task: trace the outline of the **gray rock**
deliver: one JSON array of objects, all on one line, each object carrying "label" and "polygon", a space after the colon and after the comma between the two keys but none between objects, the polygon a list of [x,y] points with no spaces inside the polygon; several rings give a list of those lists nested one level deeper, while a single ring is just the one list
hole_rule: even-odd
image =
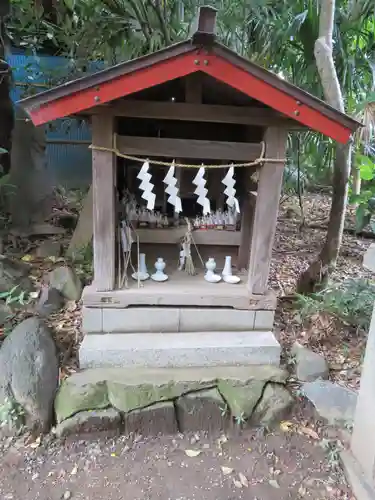
[{"label": "gray rock", "polygon": [[39,246],[36,251],[36,255],[39,257],[45,258],[50,257],[60,257],[62,253],[62,246],[60,242],[56,241],[47,240],[42,242]]},{"label": "gray rock", "polygon": [[254,411],[251,418],[251,422],[261,426],[270,427],[283,420],[293,404],[294,400],[288,389],[284,385],[270,382],[266,385],[261,398]]},{"label": "gray rock", "polygon": [[108,408],[110,409],[88,411],[80,412],[77,414],[60,423],[56,427],[56,433],[57,437],[64,437],[68,435],[89,434],[106,431],[107,432],[115,433],[119,432],[122,421],[121,415],[116,409]]},{"label": "gray rock", "polygon": [[295,363],[296,375],[299,380],[305,382],[311,382],[319,378],[324,379],[328,378],[329,373],[329,369],[324,357],[316,353],[296,342],[295,342],[292,348],[291,352],[295,359]]},{"label": "gray rock", "polygon": [[331,425],[340,424],[350,424],[353,422],[357,400],[357,393],[328,381],[317,380],[317,381],[305,383],[302,387],[303,394],[312,402],[320,416],[326,419]]},{"label": "gray rock", "polygon": [[0,407],[6,405],[8,401],[21,406],[25,414],[25,419],[27,427],[43,432],[48,430],[53,416],[53,404],[56,391],[58,386],[59,370],[55,344],[50,331],[44,323],[38,318],[28,318],[18,325],[4,341],[0,350]]},{"label": "gray rock", "polygon": [[7,258],[0,254],[0,292],[7,292],[16,286],[18,286],[20,292],[25,291],[32,291],[33,287],[32,283],[28,276],[29,271],[30,267],[25,263]]},{"label": "gray rock", "polygon": [[42,287],[39,299],[35,309],[41,316],[47,317],[52,314],[57,312],[63,307],[64,303],[64,299],[60,292],[54,288],[52,288],[48,287]]},{"label": "gray rock", "polygon": [[61,266],[56,268],[49,273],[49,282],[51,287],[57,289],[66,299],[75,301],[80,300],[82,292],[82,284],[80,280],[74,271],[70,268],[66,266]]},{"label": "gray rock", "polygon": [[13,315],[12,310],[5,302],[0,301],[0,326],[3,326],[12,316]]}]

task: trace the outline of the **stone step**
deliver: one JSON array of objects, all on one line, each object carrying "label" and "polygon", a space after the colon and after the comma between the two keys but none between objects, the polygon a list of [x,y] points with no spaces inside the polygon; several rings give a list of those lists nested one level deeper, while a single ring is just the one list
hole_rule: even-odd
[{"label": "stone step", "polygon": [[227,308],[202,308],[150,307],[128,308],[99,308],[83,307],[83,333],[150,333],[155,332],[159,333],[217,331],[234,331],[269,330],[273,328],[274,310],[238,310]]},{"label": "stone step", "polygon": [[227,365],[262,365],[269,364],[278,366],[280,362],[280,345],[271,331],[221,332],[213,332],[176,333],[100,334],[90,334],[85,336],[79,351],[80,364],[81,368],[109,367],[166,367],[203,367]]}]

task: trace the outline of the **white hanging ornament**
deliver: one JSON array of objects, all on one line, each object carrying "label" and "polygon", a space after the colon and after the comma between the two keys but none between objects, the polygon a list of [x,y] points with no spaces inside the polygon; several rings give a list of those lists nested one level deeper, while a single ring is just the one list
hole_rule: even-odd
[{"label": "white hanging ornament", "polygon": [[236,197],[235,198],[236,190],[234,187],[236,182],[234,178],[234,166],[232,165],[228,170],[226,175],[222,181],[222,182],[226,187],[224,193],[227,197],[226,203],[230,208],[234,208],[237,213],[240,213],[239,203]]},{"label": "white hanging ornament", "polygon": [[141,196],[143,199],[147,201],[147,210],[153,210],[155,206],[156,196],[152,191],[154,185],[150,181],[152,176],[149,172],[149,168],[150,166],[148,161],[144,162],[144,163],[137,176],[137,178],[141,180],[141,185],[140,183],[139,189],[143,192]]},{"label": "white hanging ornament", "polygon": [[176,213],[180,213],[182,210],[182,206],[180,197],[178,196],[177,179],[174,175],[175,173],[175,166],[173,161],[171,166],[168,171],[163,181],[167,186],[165,191],[169,196],[167,202],[173,205]]},{"label": "white hanging ornament", "polygon": [[211,210],[210,206],[210,202],[206,195],[207,195],[208,191],[205,187],[207,181],[204,179],[205,169],[202,165],[199,169],[197,174],[192,182],[197,186],[194,193],[198,195],[197,203],[201,205],[203,209],[203,215],[207,215],[210,214]]}]

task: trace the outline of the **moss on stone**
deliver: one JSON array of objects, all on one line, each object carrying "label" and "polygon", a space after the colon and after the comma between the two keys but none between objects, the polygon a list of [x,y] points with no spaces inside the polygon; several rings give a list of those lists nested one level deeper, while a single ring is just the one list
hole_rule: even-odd
[{"label": "moss on stone", "polygon": [[224,380],[220,380],[218,383],[218,389],[228,406],[232,416],[236,418],[241,418],[246,420],[251,417],[253,411],[262,395],[262,392],[266,382],[262,380],[254,380],[246,385],[239,385],[232,381]]},{"label": "moss on stone", "polygon": [[75,379],[68,379],[63,382],[60,388],[55,399],[55,406],[56,420],[59,423],[81,411],[99,409],[104,409],[110,406],[107,391],[107,385],[105,381],[94,381],[90,383],[78,384]]},{"label": "moss on stone", "polygon": [[175,383],[171,381],[165,384],[157,385],[149,384],[129,385],[118,382],[107,381],[109,400],[112,406],[124,412],[129,412],[136,409],[141,409],[158,402],[174,400],[180,396],[189,392],[207,388],[207,382],[181,382]]}]

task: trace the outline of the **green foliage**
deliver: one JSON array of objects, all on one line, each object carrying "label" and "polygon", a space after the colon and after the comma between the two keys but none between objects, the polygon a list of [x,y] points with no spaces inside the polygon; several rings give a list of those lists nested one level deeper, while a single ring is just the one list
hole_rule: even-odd
[{"label": "green foliage", "polygon": [[93,246],[91,242],[89,244],[75,251],[75,252],[72,258],[72,261],[77,274],[77,275],[85,280],[87,280],[91,278],[93,274]]},{"label": "green foliage", "polygon": [[358,195],[351,194],[349,202],[357,204],[356,217],[356,231],[359,232],[363,230],[369,223],[373,232],[375,229],[375,224],[370,221],[375,212],[375,164],[370,157],[359,154],[358,153],[355,158],[356,166],[359,171],[361,180],[364,181],[361,193]]},{"label": "green foliage", "polygon": [[0,292],[0,299],[4,300],[5,299],[6,304],[9,305],[17,303],[17,304],[22,305],[26,305],[30,303],[32,299],[28,293],[22,290],[20,290],[19,285],[14,286],[11,290],[4,292]]},{"label": "green foliage", "polygon": [[[12,10],[7,22],[7,31],[13,45],[26,48],[30,53],[46,53],[65,56],[68,62],[63,74],[50,74],[47,79],[51,85],[78,76],[88,71],[90,61],[102,61],[107,65],[134,58],[162,48],[170,44],[186,38],[192,32],[194,19],[200,5],[207,3],[202,0],[62,0],[54,3],[51,11],[45,11],[40,7],[30,8],[30,0],[11,0]],[[217,31],[220,41],[240,54],[258,63],[319,97],[324,98],[314,56],[314,46],[319,30],[319,3],[315,0],[251,0],[212,0],[208,3],[218,9]],[[375,15],[372,0],[354,1],[336,0],[333,54],[347,109],[350,113],[359,112],[361,107],[373,90],[375,61]],[[302,176],[305,185],[318,184],[329,185],[331,181],[332,160],[334,156],[334,145],[313,132],[293,134],[289,149],[290,172],[299,172],[298,190]],[[293,174],[289,176],[292,188],[297,186],[297,175]]]},{"label": "green foliage", "polygon": [[23,427],[24,423],[25,415],[24,408],[15,401],[7,397],[5,400],[3,405],[0,405],[0,427],[15,428],[19,430]]},{"label": "green foliage", "polygon": [[305,296],[299,295],[297,298],[297,303],[300,310],[301,319],[304,320],[316,314],[323,313],[333,314],[342,320],[353,326],[368,330],[370,323],[373,306],[375,299],[375,282],[363,279],[349,279],[339,283],[333,284],[320,292],[310,296]]}]

